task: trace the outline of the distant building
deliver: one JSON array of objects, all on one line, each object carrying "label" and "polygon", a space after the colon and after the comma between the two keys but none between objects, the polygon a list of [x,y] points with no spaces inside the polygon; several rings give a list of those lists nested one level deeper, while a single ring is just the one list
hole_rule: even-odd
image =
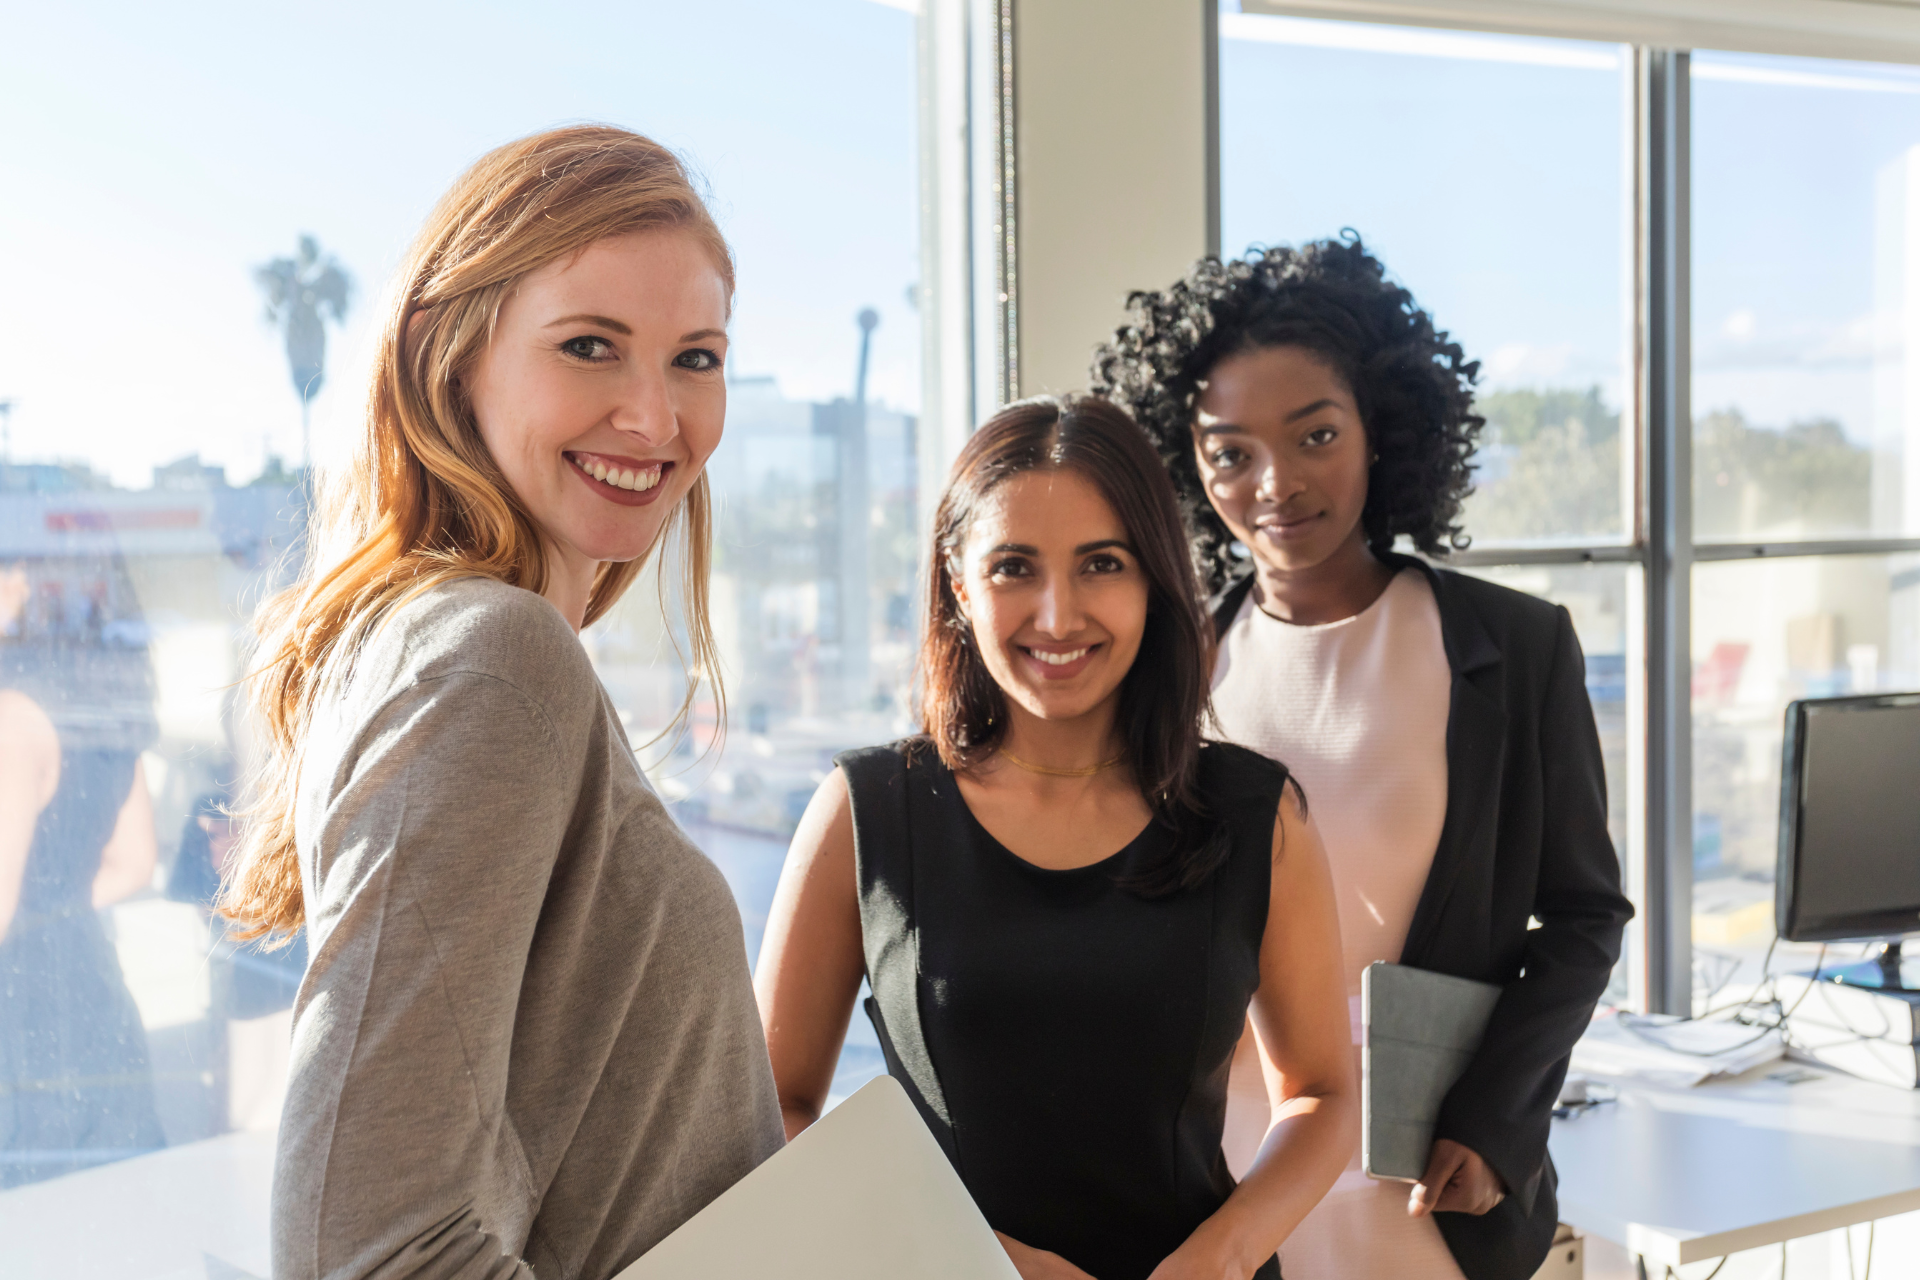
[{"label": "distant building", "polygon": [[739,378],[730,384],[726,434],[708,469],[719,506],[715,606],[724,659],[739,686],[735,701],[755,726],[783,716],[823,714],[866,708],[894,697],[899,677],[898,631],[913,589],[917,474],[914,417],[873,402],[861,409],[844,398],[822,403],[787,400],[772,378]]}]

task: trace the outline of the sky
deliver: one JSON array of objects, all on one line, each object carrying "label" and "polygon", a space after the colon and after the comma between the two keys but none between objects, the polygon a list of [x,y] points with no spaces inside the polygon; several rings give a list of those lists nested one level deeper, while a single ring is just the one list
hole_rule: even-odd
[{"label": "sky", "polygon": [[1484,367],[1490,383],[1605,385],[1618,396],[1625,256],[1620,54],[1615,47],[1224,14],[1221,64],[1222,246],[1228,252],[1331,236],[1350,227]]},{"label": "sky", "polygon": [[[1485,386],[1599,386],[1619,405],[1628,316],[1626,63],[1620,46],[1231,14],[1222,14],[1222,247],[1298,242],[1355,227],[1420,302],[1484,364]],[[1874,226],[1876,177],[1920,142],[1920,74],[1909,68],[1696,52],[1692,63],[1694,410],[1736,407],[1761,426],[1833,416],[1859,441],[1873,433],[1871,342],[1876,282],[1895,257]],[[1905,224],[1920,234],[1920,209]]]},{"label": "sky", "polygon": [[[152,466],[194,451],[244,481],[273,453],[297,461],[300,409],[251,272],[311,232],[355,277],[353,309],[331,339],[327,383],[314,404],[314,453],[323,464],[341,456],[361,410],[368,345],[388,276],[431,203],[462,168],[493,145],[560,122],[604,119],[679,147],[703,176],[739,259],[733,371],[774,375],[788,397],[822,399],[850,390],[860,307],[878,308],[871,393],[899,409],[918,405],[918,331],[907,293],[917,277],[913,0],[707,0],[691,5],[648,0],[586,10],[524,4],[342,1],[316,10],[201,2],[188,8],[104,3],[15,7],[0,54],[0,399],[11,399],[14,459],[84,458],[126,485],[144,485]],[[1222,20],[1223,243],[1230,251],[1356,230],[1483,365],[1489,386],[1597,386],[1621,400],[1627,298],[1625,68],[1618,46],[1225,14]],[[1696,54],[1694,90],[1695,409],[1735,406],[1767,426],[1832,415],[1859,439],[1870,430],[1874,280],[1889,256],[1873,219],[1875,177],[1920,141],[1920,76],[1909,68]]]},{"label": "sky", "polygon": [[387,279],[431,204],[462,169],[491,147],[555,124],[594,119],[633,128],[683,151],[703,177],[739,261],[732,370],[774,376],[789,396],[818,399],[851,392],[862,306],[880,310],[869,390],[878,399],[911,409],[918,402],[918,332],[907,294],[917,275],[913,14],[869,0],[716,0],[588,6],[340,1],[324,6],[76,4],[12,8],[0,52],[0,399],[11,399],[14,459],[84,458],[126,485],[145,485],[153,465],[196,451],[240,481],[258,473],[269,450],[298,461],[299,403],[251,272],[310,232],[349,269],[358,286],[345,327],[330,334],[327,382],[314,403],[314,454],[323,464],[342,455],[363,403],[368,346]]}]

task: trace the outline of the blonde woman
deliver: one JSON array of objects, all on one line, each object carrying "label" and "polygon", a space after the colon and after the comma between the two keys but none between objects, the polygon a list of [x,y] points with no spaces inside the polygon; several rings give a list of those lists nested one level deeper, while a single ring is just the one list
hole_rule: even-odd
[{"label": "blonde woman", "polygon": [[678,546],[694,670],[714,670],[705,607],[710,505],[702,468],[721,437],[732,269],[728,249],[677,159],[645,137],[586,126],[529,137],[481,158],[434,210],[410,254],[382,341],[359,455],[328,501],[328,536],[304,580],[266,606],[257,704],[272,749],[223,909],[254,932],[308,929],[312,963],[295,1005],[292,1062],[273,1191],[273,1274],[281,1280],[420,1277],[610,1277],[780,1147],[782,1126],[749,979],[739,917],[722,876],[680,833],[644,781],[619,721],[578,640],[663,545]]}]

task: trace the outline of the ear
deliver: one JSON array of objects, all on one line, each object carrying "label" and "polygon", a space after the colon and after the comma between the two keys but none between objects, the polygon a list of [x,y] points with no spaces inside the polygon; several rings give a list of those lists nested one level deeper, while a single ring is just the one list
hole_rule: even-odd
[{"label": "ear", "polygon": [[970,623],[969,600],[963,575],[959,571],[961,566],[954,559],[948,559],[946,566],[948,581],[958,605],[961,619]]}]

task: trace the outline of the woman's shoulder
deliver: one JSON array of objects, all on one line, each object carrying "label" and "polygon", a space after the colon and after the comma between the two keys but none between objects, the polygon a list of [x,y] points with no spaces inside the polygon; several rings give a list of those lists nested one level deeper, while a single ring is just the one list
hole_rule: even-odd
[{"label": "woman's shoulder", "polygon": [[1229,808],[1243,806],[1264,811],[1270,820],[1282,792],[1291,775],[1284,764],[1259,752],[1237,744],[1209,739],[1202,742],[1198,757],[1198,781],[1203,798],[1212,806]]},{"label": "woman's shoulder", "polygon": [[910,769],[931,763],[938,765],[938,755],[931,738],[923,733],[887,743],[841,751],[832,758],[847,781],[849,792],[856,797],[871,790],[904,783]]},{"label": "woman's shoulder", "polygon": [[587,708],[597,696],[592,664],[570,625],[553,605],[537,593],[486,577],[472,576],[435,584],[402,602],[374,624],[354,661],[354,682],[375,694],[462,675],[485,677],[511,686],[552,714]]},{"label": "woman's shoulder", "polygon": [[1553,633],[1559,627],[1560,607],[1548,600],[1490,580],[1445,567],[1434,566],[1432,570],[1436,587],[1436,598],[1444,614],[1449,605],[1469,607],[1495,633]]},{"label": "woman's shoulder", "polygon": [[0,744],[26,754],[34,760],[47,759],[57,763],[60,749],[58,733],[51,719],[34,699],[23,691],[0,687]]}]

